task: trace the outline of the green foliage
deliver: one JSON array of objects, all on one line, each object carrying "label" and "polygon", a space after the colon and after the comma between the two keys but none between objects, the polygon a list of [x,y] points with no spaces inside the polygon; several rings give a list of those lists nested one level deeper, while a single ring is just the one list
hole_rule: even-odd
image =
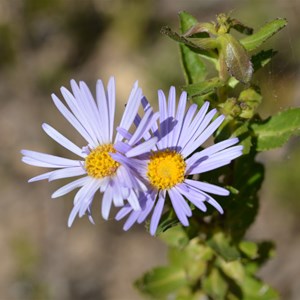
[{"label": "green foliage", "polygon": [[266,284],[265,284],[260,280],[256,278],[250,277],[246,277],[243,286],[244,298],[242,299],[249,300],[275,300],[280,299],[279,296],[276,291],[274,291],[271,287]]},{"label": "green foliage", "polygon": [[[180,223],[178,219],[178,217],[177,219],[173,210],[169,210],[164,214],[163,215],[161,219],[158,227],[156,233],[156,235],[158,235],[163,232],[164,232],[169,229],[179,224]],[[149,225],[148,223],[147,227]]]},{"label": "green foliage", "polygon": [[[212,299],[278,299],[278,296],[275,291],[258,279],[255,275],[256,270],[272,255],[270,244],[265,242],[258,245],[252,242],[241,242],[240,245],[230,246],[228,243],[229,239],[224,237],[223,233],[217,232],[213,238],[217,243],[208,243],[199,237],[192,238],[189,243],[181,244],[179,241],[174,243],[175,231],[179,236],[178,241],[187,233],[179,226],[171,229],[173,235],[166,235],[168,231],[162,234],[162,239],[170,245],[169,254],[169,266],[161,267],[156,268],[146,274],[136,282],[136,286],[144,293],[154,299],[199,299],[200,296],[208,296]],[[220,250],[226,256],[230,253],[230,261],[225,260],[222,255],[217,254]]]},{"label": "green foliage", "polygon": [[277,19],[268,23],[264,26],[256,33],[240,40],[241,44],[244,46],[247,51],[251,51],[261,46],[264,42],[275,34],[287,25],[287,21],[284,19]]},{"label": "green foliage", "polygon": [[229,236],[226,236],[223,231],[222,233],[221,231],[213,234],[212,237],[207,240],[207,245],[211,247],[217,254],[225,260],[228,261],[232,261],[237,259],[240,257],[239,253],[237,249],[234,245],[231,244],[231,240]]},{"label": "green foliage", "polygon": [[255,72],[266,65],[267,64],[268,64],[277,52],[271,49],[266,51],[263,50],[255,55],[251,57],[252,64]]},{"label": "green foliage", "polygon": [[[183,44],[180,44],[180,49],[182,66],[183,68],[184,74],[187,84],[191,84],[195,82],[200,82],[204,80],[207,74],[206,67],[204,63],[197,53],[193,52],[189,47]],[[185,32],[190,28],[198,22],[194,17],[184,12],[179,13],[180,18],[180,22],[181,34]]]},{"label": "green foliage", "polygon": [[[251,83],[254,73],[268,64],[276,53],[273,49],[263,50],[251,56],[249,52],[259,47],[269,38],[286,26],[286,19],[277,19],[267,24],[253,34],[253,29],[224,14],[217,15],[217,22],[201,23],[185,11],[178,15],[180,19],[180,35],[166,26],[162,29],[162,33],[179,43],[182,65],[186,81],[185,89],[192,101],[200,105],[206,100],[227,117],[215,135],[215,143],[234,136],[238,137],[243,147],[244,155],[225,167],[201,174],[201,181],[225,186],[232,194],[227,197],[214,196],[224,209],[224,215],[220,215],[211,209],[204,213],[192,206],[193,213],[189,227],[182,227],[172,210],[166,211],[159,226],[157,234],[169,247],[168,259],[169,265],[157,268],[147,273],[137,281],[137,287],[152,299],[170,299],[185,300],[202,299],[225,300],[253,300],[257,299],[270,300],[280,299],[278,294],[255,275],[258,270],[274,253],[274,245],[269,241],[255,242],[244,240],[245,233],[256,217],[259,207],[259,199],[258,194],[264,178],[264,166],[256,161],[257,152],[282,146],[293,135],[300,133],[300,109],[295,107],[262,121],[256,111],[263,100],[259,87]],[[238,40],[229,33],[233,29],[249,36]],[[208,78],[207,64],[211,64],[217,73]]]},{"label": "green foliage", "polygon": [[234,187],[240,192],[236,195],[233,195],[231,199],[225,203],[227,213],[226,216],[226,228],[231,232],[232,239],[237,240],[241,240],[249,226],[252,224],[255,219],[258,209],[258,193],[264,178],[264,169],[263,165],[255,161],[255,156],[251,153],[243,156],[235,161],[233,176]]},{"label": "green foliage", "polygon": [[248,257],[253,259],[257,257],[258,253],[258,245],[256,243],[248,241],[242,241],[239,245],[239,249]]},{"label": "green foliage", "polygon": [[201,96],[208,94],[215,91],[218,88],[223,86],[225,84],[218,78],[212,78],[212,79],[200,82],[199,82],[183,87],[183,89],[187,91],[190,97]]},{"label": "green foliage", "polygon": [[[229,75],[235,78],[242,83],[247,83],[251,80],[253,72],[253,66],[248,51],[251,51],[262,45],[265,41],[286,26],[287,23],[285,19],[278,19],[271,22],[262,27],[257,33],[251,35],[252,29],[244,25],[239,21],[222,14],[217,17],[218,23],[197,23],[195,18],[184,11],[179,15],[181,27],[181,35],[175,32],[166,26],[162,28],[161,32],[186,47],[180,46],[181,50],[182,63],[184,68],[184,72],[187,79],[187,83],[194,83],[192,76],[198,76],[206,71],[205,70],[202,60],[196,67],[195,63],[198,59],[196,55],[190,53],[201,54],[201,58],[206,58],[215,61],[218,59],[218,68],[221,79],[226,81]],[[253,58],[256,70],[268,63],[274,54],[271,50],[257,55]],[[244,34],[249,34],[246,38],[238,40],[229,33],[231,29],[235,29]]]},{"label": "green foliage", "polygon": [[253,124],[252,128],[257,138],[256,151],[264,151],[275,148],[280,147],[287,142],[291,135],[300,134],[300,108],[295,108],[293,109],[289,109],[285,111],[281,112],[276,115],[265,120]]},{"label": "green foliage", "polygon": [[150,272],[145,274],[140,280],[136,281],[136,287],[140,289],[143,292],[151,296],[155,299],[165,299],[165,297],[169,295],[176,294],[179,289],[183,287],[187,284],[187,279],[184,271],[182,268],[174,266],[170,266],[168,267],[159,267],[154,269]]},{"label": "green foliage", "polygon": [[189,85],[195,82],[200,82],[204,80],[206,76],[206,69],[205,65],[199,56],[199,55],[190,50],[186,45],[180,45],[181,51],[180,50],[182,64],[186,81]]}]

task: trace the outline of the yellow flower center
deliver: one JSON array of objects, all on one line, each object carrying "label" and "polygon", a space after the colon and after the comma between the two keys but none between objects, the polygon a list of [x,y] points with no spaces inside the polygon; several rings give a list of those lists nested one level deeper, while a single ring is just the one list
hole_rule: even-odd
[{"label": "yellow flower center", "polygon": [[148,164],[147,176],[151,184],[157,189],[169,189],[178,184],[184,181],[184,176],[186,167],[186,163],[181,155],[175,151],[165,150],[166,151],[161,151],[153,153],[150,157],[150,160]]},{"label": "yellow flower center", "polygon": [[85,160],[85,168],[89,176],[96,178],[102,178],[107,176],[111,176],[115,174],[120,164],[112,158],[109,154],[110,153],[116,153],[116,151],[113,146],[112,144],[107,144],[105,145],[101,145],[91,151]]}]

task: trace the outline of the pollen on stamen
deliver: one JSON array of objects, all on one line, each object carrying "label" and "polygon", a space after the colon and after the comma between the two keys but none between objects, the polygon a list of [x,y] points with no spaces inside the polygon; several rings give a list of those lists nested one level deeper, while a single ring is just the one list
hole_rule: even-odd
[{"label": "pollen on stamen", "polygon": [[186,164],[183,158],[180,154],[175,151],[167,150],[163,151],[155,152],[150,156],[150,160],[148,164],[147,171],[147,176],[152,186],[158,189],[169,189],[178,184],[184,181],[184,176],[186,168]]},{"label": "pollen on stamen", "polygon": [[116,153],[116,151],[113,146],[112,144],[104,144],[106,145],[101,145],[91,151],[85,160],[85,168],[89,176],[100,179],[101,178],[108,176],[113,176],[116,172],[118,168],[120,165],[120,163],[116,161],[111,157],[109,153]]}]

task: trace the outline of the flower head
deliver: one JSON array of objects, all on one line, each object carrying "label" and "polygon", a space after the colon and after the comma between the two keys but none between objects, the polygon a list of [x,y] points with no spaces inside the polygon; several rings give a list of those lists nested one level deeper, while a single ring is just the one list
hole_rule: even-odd
[{"label": "flower head", "polygon": [[[116,103],[115,90],[115,81],[113,77],[109,81],[106,91],[101,80],[96,83],[96,101],[86,84],[81,81],[78,85],[73,79],[71,83],[72,93],[62,86],[61,91],[67,106],[56,96],[52,94],[53,101],[58,110],[86,141],[86,145],[80,148],[48,124],[43,124],[42,127],[47,134],[60,145],[79,156],[79,159],[70,159],[28,150],[22,150],[23,157],[22,161],[30,165],[56,169],[31,178],[29,182],[45,179],[52,180],[82,176],[60,188],[51,195],[53,199],[64,195],[79,187],[74,199],[74,206],[69,217],[68,225],[71,226],[77,214],[81,217],[87,212],[92,222],[91,213],[91,206],[95,194],[98,190],[103,193],[102,206],[102,216],[107,220],[112,203],[119,207],[124,205],[126,199],[134,211],[141,209],[136,193],[143,187],[130,168],[115,160],[111,155],[121,151],[124,156],[129,150],[136,152],[135,148],[151,149],[158,139],[153,137],[146,142],[140,142],[144,134],[158,117],[150,108],[144,115],[128,143],[123,143],[124,137],[118,132],[114,133],[114,123]],[[137,114],[143,95],[137,83],[135,83],[130,94],[124,113],[119,124],[120,130],[128,132]]]},{"label": "flower head", "polygon": [[[213,120],[217,113],[216,108],[208,112],[209,105],[207,101],[199,110],[197,104],[192,104],[186,111],[187,95],[184,91],[180,97],[177,109],[175,88],[171,86],[168,101],[162,91],[158,91],[159,107],[159,124],[152,125],[152,135],[158,138],[157,144],[152,150],[127,160],[127,165],[136,166],[141,177],[147,179],[148,190],[139,194],[140,203],[142,207],[142,211],[133,211],[131,207],[127,205],[118,212],[116,219],[119,220],[129,215],[124,225],[125,230],[129,229],[135,222],[142,223],[152,211],[152,215],[150,223],[150,233],[154,236],[163,211],[167,195],[169,196],[172,206],[180,222],[185,226],[189,225],[188,217],[192,215],[191,209],[186,199],[192,203],[200,210],[206,211],[206,202],[215,207],[221,214],[224,210],[210,194],[225,196],[229,195],[228,191],[221,187],[205,182],[189,179],[190,175],[199,174],[227,165],[234,159],[242,155],[243,145],[232,146],[238,143],[238,138],[232,138],[218,143],[199,151],[195,152],[201,145],[210,138],[224,120],[224,116],[220,115]],[[149,139],[149,132],[144,136]],[[148,104],[143,105],[148,108]]]}]

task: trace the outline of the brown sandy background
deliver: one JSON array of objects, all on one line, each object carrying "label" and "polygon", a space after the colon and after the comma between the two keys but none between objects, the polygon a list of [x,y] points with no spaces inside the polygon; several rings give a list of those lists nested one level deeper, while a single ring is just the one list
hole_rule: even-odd
[{"label": "brown sandy background", "polygon": [[[170,0],[153,1],[147,0],[93,0],[83,1],[43,0],[0,0],[0,164],[0,258],[0,300],[133,300],[142,298],[132,286],[131,282],[148,269],[166,261],[166,248],[160,241],[149,236],[141,225],[126,233],[122,231],[121,224],[113,221],[104,222],[100,217],[100,201],[95,201],[94,214],[97,225],[91,225],[86,218],[76,220],[72,228],[67,228],[67,220],[72,204],[73,194],[53,201],[49,196],[64,182],[40,182],[28,184],[27,179],[40,173],[38,169],[20,163],[20,149],[24,148],[64,155],[69,154],[41,131],[41,124],[46,121],[82,146],[82,141],[57,111],[51,101],[51,92],[59,93],[59,86],[69,87],[69,79],[85,80],[93,90],[98,77],[107,82],[110,75],[115,75],[117,82],[117,95],[121,109],[136,78],[150,99],[155,99],[157,89],[162,88],[166,90],[172,84],[180,86],[184,81],[181,73],[177,45],[159,33],[160,27],[167,24],[177,29],[177,12],[181,10],[189,11],[203,21],[212,21],[217,13],[233,10],[233,16],[256,28],[275,17],[287,17],[289,26],[265,46],[277,49],[279,53],[271,64],[254,79],[261,84],[265,101],[261,107],[263,117],[289,106],[299,106],[300,102],[300,2],[296,0],[243,1],[233,0],[188,1]],[[261,209],[258,217],[247,236],[253,240],[272,239],[277,245],[277,254],[261,271],[260,275],[282,293],[282,299],[298,300],[300,292],[300,259],[299,216],[300,208],[300,149],[299,138],[294,138],[282,149],[268,152],[258,158],[266,163],[266,180],[261,193]]]}]

